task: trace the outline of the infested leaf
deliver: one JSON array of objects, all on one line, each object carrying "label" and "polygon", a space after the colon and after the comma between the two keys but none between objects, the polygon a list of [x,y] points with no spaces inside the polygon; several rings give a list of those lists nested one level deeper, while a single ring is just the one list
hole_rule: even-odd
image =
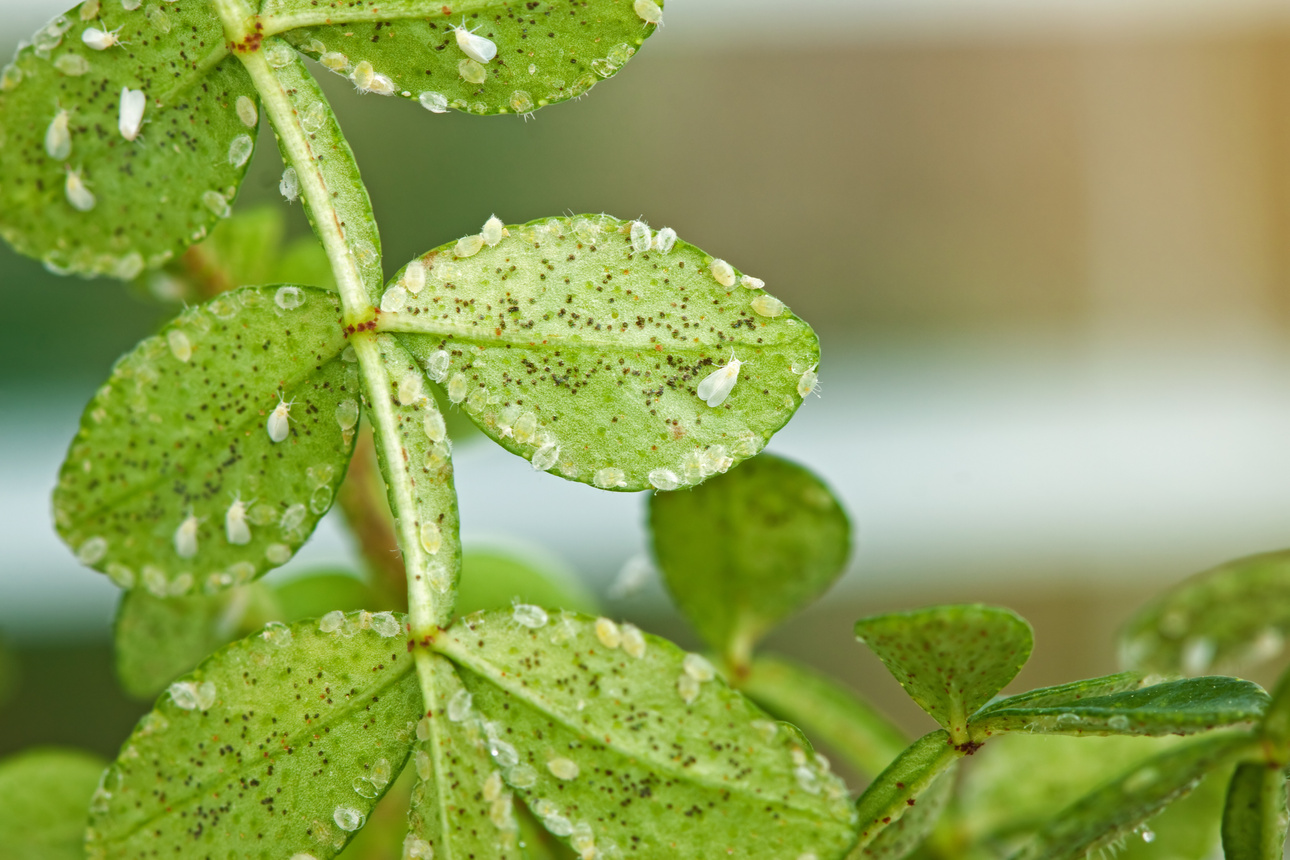
[{"label": "infested leaf", "polygon": [[88,804],[106,764],[99,756],[78,750],[46,748],[30,750],[0,761],[0,855],[8,860],[78,860],[84,856],[83,843]]},{"label": "infested leaf", "polygon": [[[1006,699],[989,706],[970,718],[972,737],[982,739],[995,732],[1016,731],[1079,735],[1117,734],[1155,736],[1171,734],[1190,734],[1228,725],[1257,721],[1267,709],[1269,697],[1257,684],[1240,679],[1219,676],[1176,680],[1106,695],[1072,696],[1063,702],[1050,695],[1033,704]],[[1096,682],[1105,678],[1086,683],[1096,691]]]},{"label": "infested leaf", "polygon": [[968,744],[967,722],[970,715],[1012,680],[1031,654],[1033,635],[1028,622],[1009,610],[981,605],[946,606],[875,616],[858,621],[855,628],[858,639],[868,645],[912,698],[949,732],[957,745]]},{"label": "infested leaf", "polygon": [[1190,793],[1207,774],[1233,762],[1250,748],[1252,741],[1248,736],[1227,734],[1208,737],[1165,752],[1138,764],[1120,777],[1093,791],[1052,818],[1015,856],[1016,860],[1062,860],[1079,857],[1112,844],[1141,826],[1168,805]]},{"label": "infested leaf", "polygon": [[[496,245],[442,246],[407,265],[385,291],[378,328],[399,332],[398,338],[482,430],[502,446],[532,462],[535,468],[611,490],[673,489],[696,484],[757,453],[802,403],[801,377],[818,363],[818,340],[808,326],[786,310],[774,317],[763,317],[750,306],[766,294],[740,286],[733,268],[724,287],[712,274],[712,258],[679,239],[669,249],[632,250],[631,224],[604,216],[577,216],[508,227]],[[732,361],[732,355],[743,363],[727,399],[711,407],[695,393],[701,381]],[[637,240],[642,248],[649,242],[638,228]]]},{"label": "infested leaf", "polygon": [[915,822],[881,844],[877,842],[888,829],[894,827],[921,803],[943,808],[945,787],[938,784],[944,779],[952,783],[952,769],[962,755],[946,732],[937,730],[914,742],[871,783],[856,803],[859,826],[859,841],[849,856],[853,858],[898,856],[908,841],[917,842],[935,822],[936,814],[927,817],[920,814]]},{"label": "infested leaf", "polygon": [[1237,767],[1230,782],[1222,818],[1222,840],[1224,860],[1279,860],[1284,856],[1287,828],[1287,796],[1286,775],[1283,768],[1258,762],[1241,764]]},{"label": "infested leaf", "polygon": [[88,857],[216,856],[248,855],[289,857],[300,852],[324,860],[341,851],[403,766],[410,751],[422,704],[411,657],[406,651],[402,616],[335,613],[320,620],[268,625],[263,631],[221,649],[184,680],[174,683],[132,733],[93,796],[86,845]]},{"label": "infested leaf", "polygon": [[[122,588],[141,586],[156,596],[184,596],[197,589],[208,593],[249,581],[290,559],[330,506],[353,449],[359,398],[357,370],[344,353],[347,344],[337,323],[339,304],[334,294],[309,287],[243,288],[189,309],[118,362],[109,379],[87,407],[62,468],[54,497],[55,522],[60,535],[82,563],[105,572]],[[268,424],[284,402],[290,404],[283,441],[272,440]]]},{"label": "infested leaf", "polygon": [[916,804],[906,809],[902,815],[879,832],[873,841],[854,851],[849,857],[858,860],[862,858],[874,858],[878,860],[898,860],[909,855],[926,840],[938,823],[953,797],[956,781],[957,768],[953,762],[947,768],[936,775],[916,799]]},{"label": "infested leaf", "polygon": [[[130,12],[119,3],[102,2],[96,16],[86,20],[75,11],[59,16],[39,31],[0,76],[0,176],[0,234],[20,252],[43,260],[51,271],[132,279],[146,269],[158,267],[203,236],[220,218],[227,217],[253,151],[258,127],[258,98],[246,70],[228,51],[219,17],[206,2],[141,6]],[[132,121],[121,104],[133,97],[143,101],[142,125]],[[142,93],[127,98],[122,89]]]},{"label": "infested leaf", "polygon": [[522,605],[509,612],[484,612],[463,618],[431,646],[456,663],[479,717],[490,753],[506,780],[550,831],[580,850],[590,844],[614,857],[612,846],[640,858],[695,858],[731,854],[747,858],[784,858],[812,851],[821,857],[837,857],[854,841],[853,814],[844,788],[793,727],[773,721],[713,675],[710,665],[656,637],[568,612],[554,614]]},{"label": "infested leaf", "polygon": [[1126,624],[1120,635],[1121,664],[1129,670],[1167,674],[1203,675],[1216,671],[1233,670],[1281,655],[1290,626],[1290,550],[1245,557],[1196,575],[1175,586],[1139,612]]},{"label": "infested leaf", "polygon": [[830,678],[784,658],[764,655],[754,659],[747,677],[740,682],[739,689],[768,712],[801,727],[811,737],[824,742],[832,750],[845,757],[849,764],[861,773],[872,778],[882,772],[908,745],[909,741],[901,730],[865,700]]},{"label": "infested leaf", "polygon": [[803,466],[763,453],[732,473],[716,476],[691,492],[655,494],[648,503],[654,554],[669,590],[687,618],[712,647],[725,654],[730,666],[746,668],[755,642],[779,622],[804,607],[828,588],[843,571],[850,549],[850,525],[846,513],[825,483]]},{"label": "infested leaf", "polygon": [[[449,109],[478,114],[529,114],[541,108],[586,94],[596,83],[617,73],[655,30],[630,3],[599,0],[571,5],[542,0],[517,6],[498,0],[479,0],[462,5],[412,0],[390,3],[317,3],[310,0],[266,0],[261,12],[267,26],[334,73],[347,77],[360,92],[415,99],[430,112],[441,113]],[[468,33],[464,50],[454,28],[462,26]],[[661,16],[663,2],[653,4]]]},{"label": "infested leaf", "polygon": [[431,655],[435,700],[417,727],[417,744],[413,759],[418,778],[409,812],[409,831],[404,855],[451,858],[487,857],[505,860],[524,857],[513,793],[503,780],[502,771],[490,754],[488,730],[472,706],[471,697],[446,659]]}]

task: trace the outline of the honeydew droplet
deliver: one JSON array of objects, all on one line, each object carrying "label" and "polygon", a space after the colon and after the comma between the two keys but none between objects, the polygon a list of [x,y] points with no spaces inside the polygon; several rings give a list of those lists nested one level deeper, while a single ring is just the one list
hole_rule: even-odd
[{"label": "honeydew droplet", "polygon": [[630,656],[636,659],[644,658],[647,644],[644,635],[640,629],[634,625],[627,623],[621,625],[622,650]]},{"label": "honeydew droplet", "polygon": [[630,227],[630,240],[633,250],[638,253],[643,253],[649,250],[652,244],[652,237],[650,229],[647,224],[641,221],[632,221]]},{"label": "honeydew droplet", "polygon": [[448,106],[448,101],[447,96],[442,93],[435,91],[426,91],[419,94],[418,99],[419,103],[427,110],[433,113],[443,113],[447,112]]},{"label": "honeydew droplet", "polygon": [[721,259],[714,259],[710,265],[710,270],[715,279],[723,286],[730,287],[734,285],[736,281],[734,270],[727,262]]},{"label": "honeydew droplet", "polygon": [[781,315],[785,309],[784,303],[775,297],[766,294],[762,294],[755,297],[750,303],[753,310],[759,315],[772,318]]},{"label": "honeydew droplet", "polygon": [[344,613],[339,610],[334,610],[323,615],[319,621],[319,630],[324,633],[333,633],[341,629],[344,623],[345,619]]},{"label": "honeydew droplet", "polygon": [[617,70],[617,66],[605,58],[598,58],[591,61],[590,66],[594,72],[604,78],[611,76]]},{"label": "honeydew droplet", "polygon": [[360,809],[339,805],[334,809],[333,819],[339,829],[349,832],[354,832],[361,828],[365,822],[366,816]]},{"label": "honeydew droplet", "polygon": [[488,745],[489,753],[499,766],[506,768],[512,767],[518,763],[519,757],[515,748],[507,742],[497,738],[490,738]]},{"label": "honeydew droplet", "polygon": [[633,7],[636,14],[648,25],[660,26],[662,23],[662,10],[654,0],[634,0]]},{"label": "honeydew droplet", "polygon": [[[391,638],[399,635],[402,631],[401,625],[391,612],[385,611],[372,614],[370,625],[372,630],[383,638]],[[388,773],[385,780],[388,781]]]},{"label": "honeydew droplet", "polygon": [[282,68],[292,62],[294,51],[288,46],[281,42],[272,42],[264,52],[264,56],[269,65],[275,68]]},{"label": "honeydew droplet", "polygon": [[240,168],[245,165],[252,155],[254,148],[254,142],[249,135],[243,134],[234,138],[229,147],[228,154],[228,163],[235,168]]},{"label": "honeydew droplet", "polygon": [[517,113],[524,114],[533,111],[534,103],[532,97],[527,91],[521,90],[516,90],[511,95],[509,101],[510,107]]},{"label": "honeydew droplet", "polygon": [[303,292],[300,288],[293,286],[283,286],[276,291],[274,299],[276,305],[283,310],[292,310],[301,306],[304,302],[304,296]]},{"label": "honeydew droplet", "polygon": [[668,491],[677,489],[680,485],[680,481],[676,474],[671,470],[664,468],[658,468],[651,471],[648,475],[648,481],[655,489],[663,491]]},{"label": "honeydew droplet", "polygon": [[469,83],[476,84],[480,84],[484,82],[486,78],[486,71],[483,65],[471,59],[462,59],[458,65],[458,71],[461,78]]},{"label": "honeydew droplet", "polygon": [[533,605],[520,603],[515,605],[513,609],[512,618],[517,624],[532,629],[539,629],[548,623],[549,617],[546,611],[540,607]]},{"label": "honeydew droplet", "polygon": [[715,670],[711,663],[701,655],[689,652],[683,659],[682,666],[685,673],[699,682],[711,681],[715,676]]},{"label": "honeydew droplet", "polygon": [[214,190],[207,190],[202,194],[201,199],[202,204],[212,213],[221,218],[227,218],[231,213],[230,205],[225,197],[221,192]]},{"label": "honeydew droplet", "polygon": [[172,700],[180,709],[206,711],[212,707],[217,697],[217,689],[214,683],[209,681],[200,682],[188,681],[183,681],[170,684],[169,691]]},{"label": "honeydew droplet", "polygon": [[567,758],[560,757],[550,760],[547,765],[548,769],[556,778],[567,781],[575,779],[580,774],[580,768],[575,762]]},{"label": "honeydew droplet", "polygon": [[430,521],[422,523],[419,531],[419,535],[421,546],[428,554],[435,555],[440,551],[442,544],[442,536],[440,528],[437,523]]},{"label": "honeydew droplet", "polygon": [[461,258],[467,258],[473,256],[478,253],[483,246],[484,242],[482,235],[475,234],[461,238],[456,244],[453,252],[456,257]]},{"label": "honeydew droplet", "polygon": [[325,513],[330,507],[332,499],[332,490],[328,487],[318,487],[311,495],[309,508],[315,513],[321,515]]},{"label": "honeydew droplet", "polygon": [[453,694],[448,703],[446,711],[449,720],[455,723],[460,723],[466,720],[471,714],[473,699],[472,695],[464,689],[459,689]]},{"label": "honeydew droplet", "polygon": [[65,161],[71,154],[71,140],[69,128],[69,113],[65,110],[59,109],[47,129],[44,140],[44,147],[49,157],[58,161]]},{"label": "honeydew droplet", "polygon": [[69,52],[62,54],[54,61],[53,65],[60,73],[72,77],[82,76],[90,71],[91,66],[88,60],[82,55]]},{"label": "honeydew droplet", "polygon": [[483,242],[491,247],[495,246],[503,239],[504,223],[493,214],[485,223],[482,229],[479,237]]},{"label": "honeydew droplet", "polygon": [[184,332],[177,329],[172,329],[167,333],[166,337],[169,348],[174,357],[181,362],[186,363],[191,359],[192,353],[192,347],[188,338]]},{"label": "honeydew droplet", "polygon": [[611,649],[617,649],[622,641],[621,631],[616,623],[607,617],[601,617],[596,620],[594,627],[597,637],[604,646]]}]

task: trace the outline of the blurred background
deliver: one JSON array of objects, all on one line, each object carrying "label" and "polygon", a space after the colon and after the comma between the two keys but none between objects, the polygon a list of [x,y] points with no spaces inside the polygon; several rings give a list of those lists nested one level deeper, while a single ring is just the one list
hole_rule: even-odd
[{"label": "blurred background", "polygon": [[[828,598],[773,636],[769,646],[827,668],[921,731],[929,725],[849,631],[859,615],[950,601],[1000,602],[1024,614],[1037,626],[1036,654],[1018,687],[1113,671],[1115,628],[1156,590],[1233,557],[1290,545],[1290,6],[1252,0],[673,0],[662,29],[623,71],[578,102],[544,110],[530,120],[428,114],[414,103],[357,94],[345,80],[320,72],[369,184],[391,272],[412,256],[478,228],[492,212],[511,223],[564,212],[606,212],[663,226],[758,277],[822,335],[821,388],[769,448],[811,466],[831,483],[853,516],[858,533],[852,567]],[[112,755],[142,707],[113,691],[108,644],[116,591],[103,576],[81,569],[52,532],[48,496],[82,408],[118,356],[162,322],[161,311],[117,283],[60,279],[0,246],[0,294],[8,310],[0,357],[0,632],[10,647],[10,703],[0,705],[0,754],[34,742],[73,742]],[[642,495],[607,494],[544,475],[484,440],[458,446],[457,477],[466,541],[529,540],[563,558],[616,613],[694,646],[655,579],[631,595],[606,596],[619,572],[645,552]],[[0,54],[62,9],[67,0],[0,0]],[[343,531],[327,520],[312,544],[275,577],[353,558]],[[237,206],[276,201],[280,161],[265,135]],[[76,712],[94,690],[95,725],[52,723],[50,709]],[[308,230],[298,205],[288,215],[297,236]]]}]

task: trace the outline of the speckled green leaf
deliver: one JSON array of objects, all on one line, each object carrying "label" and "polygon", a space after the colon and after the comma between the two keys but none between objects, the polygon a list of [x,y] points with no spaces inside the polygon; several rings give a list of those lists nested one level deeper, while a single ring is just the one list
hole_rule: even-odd
[{"label": "speckled green leaf", "polygon": [[786,659],[772,656],[759,656],[753,660],[748,676],[740,681],[740,690],[775,716],[798,725],[811,737],[824,743],[861,773],[872,778],[886,768],[908,746],[909,740],[897,726],[854,692],[828,677]]},{"label": "speckled green leaf", "polygon": [[[201,238],[218,219],[227,215],[255,145],[257,100],[249,77],[237,59],[228,55],[218,16],[205,1],[145,5],[127,12],[120,2],[103,1],[95,18],[83,19],[84,6],[58,18],[37,33],[0,77],[0,223],[0,234],[21,252],[44,260],[54,271],[109,275],[127,279],[162,263]],[[119,130],[122,88],[143,92],[146,102],[141,129],[132,141]],[[113,32],[120,43],[95,51],[82,38],[88,31]],[[91,196],[74,206],[68,176],[79,176]],[[66,110],[67,150],[53,122]]]},{"label": "speckled green leaf", "polygon": [[[360,91],[416,99],[428,109],[439,113],[449,108],[479,114],[530,113],[542,107],[586,94],[598,81],[615,74],[657,28],[640,17],[631,0],[540,0],[518,4],[497,0],[471,0],[449,4],[419,0],[388,2],[315,2],[311,0],[266,0],[261,11],[271,32],[296,27],[283,35],[327,68],[350,79]],[[452,27],[463,25],[494,44],[496,56],[487,63],[479,63],[460,48]]]},{"label": "speckled green leaf", "polygon": [[1282,768],[1262,763],[1247,763],[1237,767],[1229,785],[1222,821],[1222,841],[1225,860],[1279,860],[1283,857],[1286,839],[1287,813],[1287,799],[1286,776]]},{"label": "speckled green leaf", "polygon": [[613,857],[611,842],[626,856],[645,858],[795,858],[812,851],[822,860],[839,857],[854,842],[853,815],[843,784],[827,770],[798,731],[775,722],[712,674],[710,665],[660,639],[567,612],[549,616],[522,605],[511,612],[487,612],[465,617],[432,646],[459,665],[477,719],[505,779],[550,830],[580,849],[590,841]]},{"label": "speckled green leaf", "polygon": [[[914,742],[871,783],[856,803],[860,832],[859,840],[850,856],[854,858],[869,856],[895,856],[907,836],[911,838],[925,833],[935,821],[935,815],[929,821],[919,820],[914,827],[889,838],[886,849],[874,844],[889,827],[895,826],[921,802],[943,806],[945,788],[936,786],[962,755],[945,731],[935,731]],[[873,845],[875,853],[865,853]]]},{"label": "speckled green leaf", "polygon": [[807,468],[764,453],[729,474],[717,476],[691,492],[656,494],[650,499],[649,512],[654,554],[670,593],[693,626],[734,667],[747,667],[755,642],[779,622],[821,595],[843,571],[850,549],[850,525],[847,515],[827,485]]},{"label": "speckled green leaf", "polygon": [[[578,216],[512,226],[498,244],[461,259],[450,243],[412,262],[425,270],[424,286],[404,268],[383,299],[379,327],[405,333],[399,337],[482,430],[509,450],[560,476],[615,490],[668,489],[693,485],[757,453],[800,405],[819,352],[815,333],[786,309],[778,317],[762,317],[749,303],[774,301],[760,290],[741,287],[734,269],[730,288],[717,283],[704,252],[680,240],[666,253],[656,248],[634,253],[627,223],[603,216]],[[736,384],[724,402],[711,407],[695,393],[700,381],[732,360],[743,361]]]},{"label": "speckled green leaf", "polygon": [[395,521],[408,578],[425,580],[438,596],[433,623],[446,627],[453,615],[456,583],[461,571],[459,524],[452,464],[443,419],[429,391],[424,372],[410,354],[391,335],[383,335],[359,347],[375,349],[376,357],[369,365],[366,389],[369,416],[376,428],[377,452],[391,510],[405,512]]},{"label": "speckled green leaf", "polygon": [[301,852],[322,860],[339,853],[405,763],[422,709],[412,658],[406,650],[402,616],[354,614],[268,627],[217,652],[187,678],[172,685],[132,733],[92,799],[87,845],[89,857],[136,858],[160,856],[290,856]]},{"label": "speckled green leaf", "polygon": [[50,748],[30,750],[0,762],[0,856],[8,860],[80,860],[84,857],[83,842],[88,804],[106,764],[97,756],[82,751]]},{"label": "speckled green leaf", "polygon": [[484,857],[493,860],[515,860],[523,857],[514,796],[503,780],[501,770],[490,755],[488,732],[471,708],[471,697],[448,662],[441,657],[431,656],[436,699],[417,727],[417,744],[413,759],[418,778],[409,815],[409,834],[404,856],[461,860]]},{"label": "speckled green leaf", "polygon": [[978,605],[957,605],[882,615],[860,620],[855,629],[858,639],[868,645],[912,698],[950,733],[957,744],[967,743],[967,718],[1013,679],[1031,653],[1034,638],[1028,622],[1008,609]]},{"label": "speckled green leaf", "polygon": [[1126,669],[1167,674],[1201,675],[1217,671],[1232,671],[1281,655],[1286,637],[1290,632],[1290,550],[1242,558],[1196,575],[1177,585],[1137,613],[1122,630],[1120,638],[1121,662]]},{"label": "speckled green leaf", "polygon": [[555,607],[593,614],[599,611],[596,599],[578,579],[576,573],[535,547],[501,546],[470,548],[463,553],[462,573],[456,600],[456,611],[462,615],[481,610],[505,608],[516,602]]},{"label": "speckled green leaf", "polygon": [[[182,596],[195,588],[209,592],[249,580],[290,559],[329,507],[352,452],[359,394],[357,373],[338,324],[339,306],[335,294],[313,288],[291,287],[238,289],[184,312],[158,335],[147,339],[118,362],[109,379],[88,405],[64,463],[53,499],[57,531],[83,563],[106,572],[122,587],[142,586],[158,596]],[[273,443],[266,423],[282,398],[291,403],[286,439]],[[239,532],[229,526],[230,508],[242,506],[250,540]]]},{"label": "speckled green leaf", "polygon": [[983,739],[996,732],[1019,731],[1077,735],[1121,734],[1155,736],[1170,734],[1191,734],[1233,724],[1257,721],[1263,715],[1269,700],[1268,694],[1253,682],[1222,676],[1170,681],[1139,689],[1038,704],[1012,703],[1010,699],[1002,701],[969,718],[973,738]]},{"label": "speckled green leaf", "polygon": [[947,768],[934,776],[929,785],[915,799],[915,805],[907,808],[901,816],[881,830],[873,841],[856,850],[848,856],[851,860],[870,858],[876,860],[898,860],[909,855],[925,841],[937,825],[953,797],[956,784],[957,766],[952,762]]},{"label": "speckled green leaf", "polygon": [[159,598],[144,589],[134,589],[122,594],[114,624],[114,648],[117,676],[126,692],[140,698],[153,698],[178,676],[191,670],[215,649],[244,635],[275,616],[268,590],[262,583],[254,583],[210,594],[193,594],[183,597]]},{"label": "speckled green leaf", "polygon": [[1207,774],[1228,764],[1250,749],[1253,743],[1249,736],[1228,734],[1205,738],[1161,754],[1136,765],[1127,773],[1090,793],[1052,818],[1015,856],[1014,860],[1062,860],[1079,857],[1110,845],[1134,831],[1172,802],[1188,794]]},{"label": "speckled green leaf", "polygon": [[1011,696],[995,698],[970,717],[974,721],[998,710],[1013,708],[1042,708],[1055,707],[1092,698],[1108,696],[1137,689],[1142,686],[1143,678],[1138,672],[1125,672],[1072,682],[1032,690]]}]

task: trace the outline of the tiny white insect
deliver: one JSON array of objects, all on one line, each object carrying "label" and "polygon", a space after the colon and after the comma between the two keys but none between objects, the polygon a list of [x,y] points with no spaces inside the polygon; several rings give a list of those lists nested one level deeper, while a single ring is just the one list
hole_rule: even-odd
[{"label": "tiny white insect", "polygon": [[87,187],[79,169],[68,169],[65,184],[65,194],[69,202],[73,207],[82,212],[88,212],[96,206],[96,197]]},{"label": "tiny white insect", "polygon": [[696,393],[699,398],[705,401],[709,407],[716,407],[725,401],[735,386],[743,362],[733,356],[733,351],[730,362],[714,371],[702,380],[697,386]]},{"label": "tiny white insect", "polygon": [[495,43],[484,37],[475,35],[473,30],[466,30],[464,17],[461,26],[452,26],[452,31],[455,36],[458,47],[468,57],[480,63],[488,64],[496,55],[497,49]]},{"label": "tiny white insect", "polygon": [[495,246],[502,240],[504,233],[504,226],[502,221],[493,214],[485,223],[481,231],[480,236],[485,244],[489,245],[490,247]]},{"label": "tiny white insect", "polygon": [[59,109],[47,129],[44,141],[46,151],[49,156],[58,161],[65,161],[71,154],[71,139],[69,129],[69,113],[64,109]]},{"label": "tiny white insect", "polygon": [[82,41],[93,50],[102,51],[119,44],[125,44],[117,35],[123,27],[112,30],[102,30],[96,27],[87,27],[82,34]]},{"label": "tiny white insect", "polygon": [[123,87],[120,94],[119,117],[118,127],[121,134],[127,141],[134,141],[138,135],[141,128],[146,107],[146,97],[142,90],[132,90],[127,87]]},{"label": "tiny white insect", "polygon": [[279,393],[279,404],[274,408],[267,421],[266,428],[272,442],[277,443],[284,441],[289,433],[289,414],[294,401],[287,402]]},{"label": "tiny white insect", "polygon": [[248,506],[255,501],[245,502],[236,496],[226,513],[225,523],[228,542],[235,545],[247,545],[251,540],[252,536],[246,518]]},{"label": "tiny white insect", "polygon": [[637,15],[648,25],[662,26],[662,10],[654,0],[635,0],[633,7]]},{"label": "tiny white insect", "polygon": [[196,556],[198,549],[197,531],[199,523],[198,518],[192,514],[191,509],[189,515],[184,519],[176,530],[173,541],[176,553],[182,558],[188,559]]}]

